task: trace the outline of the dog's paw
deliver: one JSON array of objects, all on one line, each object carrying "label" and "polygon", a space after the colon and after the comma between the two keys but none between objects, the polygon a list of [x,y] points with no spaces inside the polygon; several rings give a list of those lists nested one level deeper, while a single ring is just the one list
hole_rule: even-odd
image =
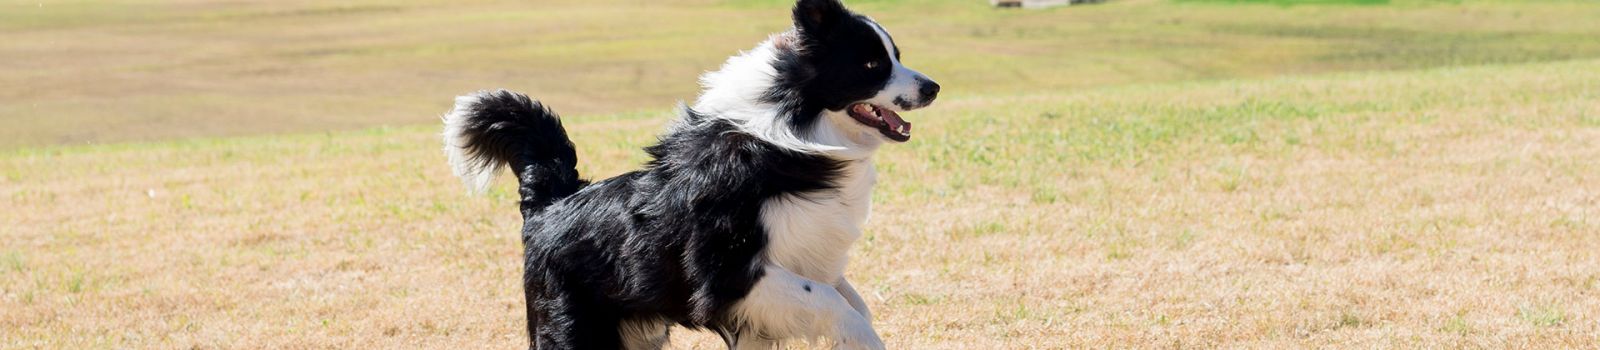
[{"label": "dog's paw", "polygon": [[861,337],[845,337],[836,343],[835,349],[846,350],[884,350],[885,346],[882,341],[875,335]]},{"label": "dog's paw", "polygon": [[835,348],[843,350],[881,350],[885,349],[884,343],[872,327],[865,319],[858,318],[845,325],[838,330],[839,337],[835,340]]}]

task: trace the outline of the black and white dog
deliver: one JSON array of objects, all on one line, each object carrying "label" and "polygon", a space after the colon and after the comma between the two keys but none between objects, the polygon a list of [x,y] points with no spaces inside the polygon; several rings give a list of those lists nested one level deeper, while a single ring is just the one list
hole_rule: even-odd
[{"label": "black and white dog", "polygon": [[524,282],[531,347],[539,349],[655,349],[665,344],[671,324],[717,331],[732,349],[772,348],[782,339],[827,337],[839,348],[878,349],[885,347],[871,325],[864,301],[844,276],[847,252],[867,219],[875,174],[871,155],[884,143],[909,141],[911,125],[897,114],[929,105],[939,91],[938,84],[901,64],[897,47],[885,30],[871,19],[850,12],[836,0],[799,0],[793,11],[794,29],[771,37],[752,50],[730,58],[719,70],[702,76],[703,94],[647,151],[653,158],[642,169],[593,183],[578,178],[575,150],[556,114],[522,94],[501,90],[461,96],[445,118],[444,145],[454,172],[471,187],[482,191],[500,167],[509,165],[518,178],[525,250]]}]

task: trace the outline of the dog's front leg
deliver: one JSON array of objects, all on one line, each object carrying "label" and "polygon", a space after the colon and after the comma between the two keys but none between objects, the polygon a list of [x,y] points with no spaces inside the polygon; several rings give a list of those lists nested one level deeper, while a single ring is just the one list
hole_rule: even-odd
[{"label": "dog's front leg", "polygon": [[738,316],[757,333],[772,338],[812,338],[820,336],[830,338],[839,349],[883,349],[884,345],[869,322],[833,284],[819,282],[800,276],[780,267],[769,265],[764,267],[764,275],[754,286],[751,291],[737,306]]},{"label": "dog's front leg", "polygon": [[870,322],[872,319],[869,309],[861,296],[845,278],[841,277],[839,281],[834,287],[845,299],[853,309],[854,309]]}]

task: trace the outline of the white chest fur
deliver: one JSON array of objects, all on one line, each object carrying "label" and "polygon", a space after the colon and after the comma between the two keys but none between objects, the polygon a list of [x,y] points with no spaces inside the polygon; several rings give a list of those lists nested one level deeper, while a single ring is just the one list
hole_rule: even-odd
[{"label": "white chest fur", "polygon": [[801,276],[820,282],[833,283],[842,277],[846,264],[849,247],[861,234],[861,228],[866,221],[870,211],[872,186],[875,182],[875,169],[869,159],[850,162],[843,170],[843,176],[837,180],[837,190],[808,194],[803,197],[788,196],[771,199],[762,205],[762,220],[768,234],[767,258],[770,262]]}]

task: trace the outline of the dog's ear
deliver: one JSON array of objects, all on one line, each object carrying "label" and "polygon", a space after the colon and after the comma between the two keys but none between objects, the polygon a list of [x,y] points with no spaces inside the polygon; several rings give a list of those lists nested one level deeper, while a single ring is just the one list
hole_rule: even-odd
[{"label": "dog's ear", "polygon": [[793,10],[794,24],[803,36],[818,37],[826,36],[827,32],[852,15],[838,0],[799,0]]}]

